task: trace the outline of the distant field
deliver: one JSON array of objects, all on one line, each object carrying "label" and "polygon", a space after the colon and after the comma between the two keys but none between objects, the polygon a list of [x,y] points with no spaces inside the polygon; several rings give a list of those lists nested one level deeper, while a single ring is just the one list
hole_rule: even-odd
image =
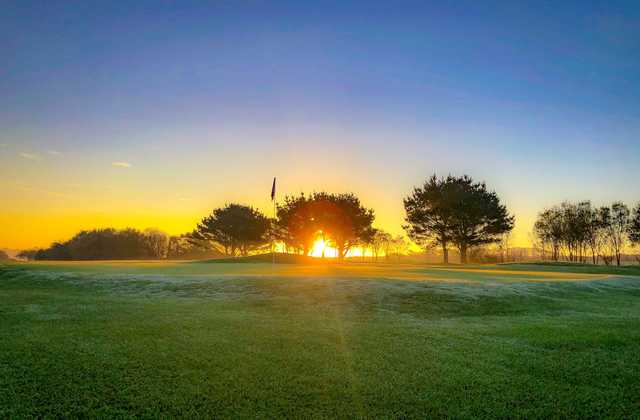
[{"label": "distant field", "polygon": [[640,270],[636,267],[612,268],[604,267],[533,265],[466,266],[345,264],[301,264],[157,262],[0,264],[0,417],[156,416],[285,417],[509,417],[536,418],[635,417],[640,410]]}]

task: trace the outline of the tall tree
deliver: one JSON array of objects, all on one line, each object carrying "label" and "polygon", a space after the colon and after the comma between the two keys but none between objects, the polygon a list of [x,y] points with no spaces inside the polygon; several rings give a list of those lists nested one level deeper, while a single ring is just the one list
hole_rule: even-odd
[{"label": "tall tree", "polygon": [[450,175],[445,178],[438,178],[434,175],[426,181],[423,187],[414,189],[413,194],[404,200],[407,224],[405,228],[412,239],[421,244],[442,246],[444,262],[448,263],[448,248],[450,244],[455,245],[460,253],[461,262],[466,264],[469,248],[500,241],[501,235],[512,230],[514,219],[500,201],[496,193],[488,191],[485,183],[475,183],[469,176],[455,177]]},{"label": "tall tree", "polygon": [[640,245],[640,205],[639,203],[633,211],[631,219],[629,224],[628,233],[630,242],[636,245]]},{"label": "tall tree", "polygon": [[609,211],[604,212],[603,224],[605,228],[607,238],[618,266],[620,266],[622,253],[626,243],[628,231],[630,223],[630,212],[628,207],[622,202],[614,202],[611,206]]},{"label": "tall tree", "polygon": [[309,196],[285,197],[284,203],[278,206],[277,214],[276,231],[278,236],[287,245],[307,255],[311,249],[315,240],[319,237],[333,245],[336,249],[340,259],[344,258],[353,247],[363,243],[369,243],[374,233],[372,226],[374,218],[373,210],[365,208],[354,194],[334,194],[323,192],[317,192]]},{"label": "tall tree", "polygon": [[401,255],[404,255],[408,253],[410,245],[403,235],[395,235],[390,242],[388,251],[389,255],[393,255],[399,260]]},{"label": "tall tree", "polygon": [[312,204],[312,200],[301,193],[299,196],[289,196],[285,197],[284,202],[278,205],[277,210],[277,219],[275,223],[275,236],[284,243],[286,247],[302,253],[307,256],[312,248],[319,229],[319,219],[317,214],[320,209],[316,205]]},{"label": "tall tree", "polygon": [[145,242],[148,250],[148,254],[153,258],[161,259],[167,257],[169,238],[167,234],[157,229],[149,228],[144,231]]},{"label": "tall tree", "polygon": [[[640,246],[640,202],[633,211],[630,223],[629,222],[628,234],[629,240],[632,244],[636,246]],[[640,256],[636,255],[636,259],[640,264]]]},{"label": "tall tree", "polygon": [[372,226],[374,215],[373,210],[365,208],[354,194],[331,194],[322,192],[312,195],[312,200],[324,210],[318,213],[319,223],[323,233],[328,236],[330,243],[336,248],[339,258],[343,259],[351,249],[363,243],[370,243],[375,232]]},{"label": "tall tree", "polygon": [[376,262],[378,261],[378,258],[381,252],[385,252],[385,257],[388,252],[390,244],[392,240],[392,236],[387,232],[381,229],[376,229],[372,240],[371,247],[372,253]]},{"label": "tall tree", "polygon": [[226,256],[248,255],[252,251],[264,247],[268,242],[268,234],[270,227],[270,220],[258,210],[251,207],[238,204],[229,204],[224,207],[215,209],[212,214],[202,219],[190,236],[194,242],[207,241],[213,246],[221,248]]},{"label": "tall tree", "polygon": [[508,213],[507,208],[500,201],[496,193],[492,191],[488,191],[484,182],[476,183],[468,176],[456,178],[451,177],[450,188],[451,192],[454,220],[454,228],[451,239],[458,249],[462,264],[467,263],[468,250],[474,247],[499,242],[502,235],[512,230],[514,225],[514,217]]},{"label": "tall tree", "polygon": [[601,216],[601,210],[597,208],[589,207],[589,212],[587,216],[585,235],[586,244],[590,251],[593,265],[597,265],[602,251],[604,236],[604,225]]},{"label": "tall tree", "polygon": [[564,232],[562,213],[559,208],[555,207],[556,208],[546,209],[539,214],[534,225],[534,234],[539,240],[542,245],[543,249],[548,245],[551,249],[551,257],[553,261],[558,261],[560,256],[560,250],[563,242]]},{"label": "tall tree", "polygon": [[404,199],[404,204],[406,215],[405,219],[407,223],[404,227],[408,235],[413,241],[426,248],[441,247],[445,264],[449,262],[448,254],[454,222],[453,217],[453,211],[447,187],[450,177],[446,179],[440,179],[434,174],[425,182],[423,186],[414,188],[412,194]]}]

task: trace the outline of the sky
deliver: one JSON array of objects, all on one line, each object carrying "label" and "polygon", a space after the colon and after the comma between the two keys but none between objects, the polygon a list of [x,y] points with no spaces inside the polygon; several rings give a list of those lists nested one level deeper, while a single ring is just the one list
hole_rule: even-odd
[{"label": "sky", "polygon": [[0,13],[0,247],[26,248],[47,246],[51,241],[67,239],[79,230],[97,227],[157,227],[173,235],[189,231],[214,208],[229,202],[249,204],[271,213],[269,195],[273,176],[278,177],[278,197],[312,191],[353,192],[376,213],[376,226],[397,234],[402,233],[403,197],[432,174],[468,174],[496,191],[517,220],[512,243],[525,247],[537,212],[560,201],[591,199],[596,205],[621,200],[633,205],[640,201],[640,9],[638,1],[436,2],[238,1],[35,2],[6,1]]}]

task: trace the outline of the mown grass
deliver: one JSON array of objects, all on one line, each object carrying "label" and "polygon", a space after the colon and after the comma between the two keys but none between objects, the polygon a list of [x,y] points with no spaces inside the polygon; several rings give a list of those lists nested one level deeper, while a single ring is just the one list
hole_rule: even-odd
[{"label": "mown grass", "polygon": [[0,265],[0,417],[130,416],[380,418],[415,417],[505,417],[536,418],[635,417],[640,409],[640,277],[551,271],[550,267],[524,266],[433,267],[368,265],[311,266],[252,264],[138,263],[57,263]]}]

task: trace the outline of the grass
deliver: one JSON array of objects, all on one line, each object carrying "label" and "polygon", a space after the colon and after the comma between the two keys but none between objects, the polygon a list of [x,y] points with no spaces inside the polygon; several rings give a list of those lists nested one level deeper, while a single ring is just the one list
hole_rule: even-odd
[{"label": "grass", "polygon": [[361,417],[365,418],[430,417],[503,417],[536,418],[635,417],[640,410],[640,277],[573,266],[523,265],[454,267],[438,266],[392,266],[368,264],[297,265],[125,262],[0,264],[0,417],[160,417]]}]

